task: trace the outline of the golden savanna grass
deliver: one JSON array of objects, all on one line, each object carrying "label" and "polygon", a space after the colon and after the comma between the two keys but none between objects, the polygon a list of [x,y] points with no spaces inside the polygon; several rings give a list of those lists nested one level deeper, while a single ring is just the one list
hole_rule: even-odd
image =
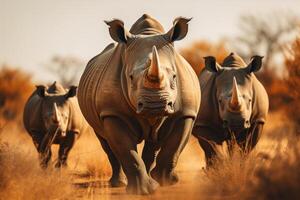
[{"label": "golden savanna grass", "polygon": [[[203,153],[196,140],[192,138],[182,154],[177,167],[181,180],[179,184],[169,187],[161,187],[156,194],[152,195],[149,199],[180,199],[184,198],[195,199],[209,199],[213,198],[236,199],[288,199],[287,197],[299,198],[299,190],[300,184],[299,180],[300,174],[300,142],[297,142],[297,137],[293,136],[293,130],[291,124],[283,123],[284,116],[281,112],[270,115],[264,134],[256,149],[247,157],[236,147],[232,159],[228,157],[224,148],[220,149],[221,154],[216,160],[215,168],[204,170],[204,160]],[[109,188],[107,181],[111,173],[109,163],[96,138],[91,132],[85,133],[78,141],[70,155],[68,170],[57,170],[52,167],[57,155],[57,147],[53,147],[53,157],[51,166],[45,171],[41,170],[38,164],[38,156],[28,135],[18,128],[6,127],[1,132],[0,176],[1,180],[0,189],[1,199],[99,199],[145,199],[149,198],[133,195],[126,195],[124,188],[116,189]]]}]

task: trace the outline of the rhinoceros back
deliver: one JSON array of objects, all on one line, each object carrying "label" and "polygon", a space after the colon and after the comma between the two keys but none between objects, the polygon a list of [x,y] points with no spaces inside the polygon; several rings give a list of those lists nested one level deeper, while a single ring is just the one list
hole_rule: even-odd
[{"label": "rhinoceros back", "polygon": [[253,111],[251,118],[251,121],[256,122],[265,123],[266,120],[269,107],[269,100],[268,95],[264,87],[254,74],[252,74],[253,90],[253,103],[252,107]]},{"label": "rhinoceros back", "polygon": [[89,124],[95,129],[98,129],[94,126],[97,126],[99,117],[97,113],[96,97],[97,91],[101,82],[106,71],[110,67],[109,63],[112,58],[114,52],[116,48],[116,44],[110,44],[99,54],[93,58],[89,61],[82,76],[81,77],[80,82],[78,88],[78,102],[83,115]]},{"label": "rhinoceros back", "polygon": [[44,129],[41,112],[42,102],[42,100],[37,94],[35,90],[32,95],[29,98],[25,105],[24,109],[23,118],[24,126],[28,133],[32,134],[32,131],[38,130],[36,131],[42,130]]},{"label": "rhinoceros back", "polygon": [[206,98],[201,98],[201,103],[199,112],[197,118],[196,122],[195,124],[199,126],[214,126],[219,123],[218,122],[218,106],[215,101],[214,94],[213,96],[215,89],[216,91],[215,85],[215,81],[216,75],[209,71],[205,69],[200,73],[199,79],[201,90],[201,95]]}]

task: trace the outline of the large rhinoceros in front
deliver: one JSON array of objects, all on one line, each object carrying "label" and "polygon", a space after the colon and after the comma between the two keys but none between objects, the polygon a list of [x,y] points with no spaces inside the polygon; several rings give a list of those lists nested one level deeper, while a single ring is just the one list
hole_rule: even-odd
[{"label": "large rhinoceros in front", "polygon": [[[131,28],[130,32],[125,29],[122,21],[116,20],[107,22],[111,36],[118,44],[110,44],[98,55],[89,61],[80,81],[78,92],[78,96],[80,107],[85,117],[94,130],[109,158],[113,171],[111,185],[118,185],[120,178],[121,165],[125,173],[128,181],[127,191],[142,194],[148,194],[154,192],[158,185],[157,181],[162,184],[172,184],[178,181],[174,171],[179,155],[188,141],[200,104],[200,89],[197,77],[190,65],[175,51],[173,44],[175,40],[180,40],[187,35],[189,19],[177,18],[169,31],[165,33],[160,23],[148,15],[142,15]],[[141,159],[137,152],[137,144],[141,142],[145,139],[145,145]],[[158,150],[160,150],[156,159],[156,165],[149,175]]]},{"label": "large rhinoceros in front", "polygon": [[66,166],[68,154],[73,146],[76,138],[78,138],[83,131],[85,131],[88,126],[79,108],[76,96],[76,86],[71,86],[67,92],[59,83],[54,82],[53,84],[48,87],[43,85],[39,85],[27,101],[24,110],[23,119],[25,128],[32,138],[35,146],[37,149],[40,156],[41,167],[46,167],[51,157],[51,145],[56,144],[60,145],[59,151],[58,160],[55,166],[57,167]]},{"label": "large rhinoceros in front", "polygon": [[232,141],[236,142],[246,153],[253,149],[257,143],[260,136],[267,117],[269,103],[268,96],[265,89],[253,73],[261,69],[262,63],[262,56],[253,56],[251,62],[247,65],[236,53],[232,53],[224,59],[222,66],[217,63],[215,58],[210,56],[205,58],[205,68],[201,73],[199,77],[202,95],[201,107],[192,133],[199,139],[199,142],[205,153],[207,164],[209,167],[213,162],[213,158],[216,154],[216,145],[220,145],[224,142],[228,142],[229,152],[232,152]]}]

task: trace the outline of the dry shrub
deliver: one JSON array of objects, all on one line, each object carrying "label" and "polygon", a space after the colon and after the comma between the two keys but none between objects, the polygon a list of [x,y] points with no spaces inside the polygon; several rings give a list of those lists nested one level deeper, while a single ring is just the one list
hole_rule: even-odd
[{"label": "dry shrub", "polygon": [[73,190],[71,183],[71,178],[66,173],[62,172],[52,169],[45,171],[40,168],[36,159],[28,152],[18,146],[11,145],[7,144],[2,144],[0,148],[0,176],[1,180],[0,185],[0,193],[1,199],[59,199],[70,198],[72,194]]},{"label": "dry shrub", "polygon": [[[204,171],[203,179],[191,189],[194,199],[209,199],[213,198],[230,199],[282,199],[300,199],[300,193],[299,189],[300,185],[300,142],[295,142],[295,138],[281,138],[281,140],[273,141],[271,151],[263,153],[255,150],[247,156],[236,146],[232,157],[221,154],[216,158],[214,167]],[[258,150],[262,150],[260,146]],[[270,146],[271,141],[268,142]]]},{"label": "dry shrub", "polygon": [[300,92],[299,88],[300,82],[300,37],[293,42],[293,43],[288,53],[286,53],[283,69],[284,69],[285,74],[278,75],[274,69],[264,68],[261,72],[257,73],[258,79],[262,82],[268,93],[270,102],[270,110],[275,111],[285,111],[285,115],[291,120],[293,121],[297,128],[296,132],[299,133],[300,129],[300,118],[298,112],[300,109],[300,101],[299,103],[300,96]]},{"label": "dry shrub", "polygon": [[250,189],[247,194],[247,199],[270,199],[274,200],[276,199],[280,200],[287,199],[299,199],[300,197],[300,158],[300,141],[295,142],[296,138],[291,138],[288,143],[285,151],[281,151],[277,150],[274,158],[271,159],[269,163],[262,166],[255,170],[255,175],[248,185]]},{"label": "dry shrub", "polygon": [[22,124],[22,113],[25,103],[29,96],[32,92],[34,87],[31,81],[30,75],[27,74],[19,69],[15,69],[5,66],[0,69],[0,126],[9,122],[16,122],[20,127]]},{"label": "dry shrub", "polygon": [[214,44],[207,41],[197,41],[188,47],[184,48],[180,51],[181,55],[186,59],[193,68],[195,72],[199,75],[204,66],[204,61],[203,57],[208,56],[215,56],[217,61],[222,64],[224,58],[229,54],[224,41],[220,41],[220,42]]},{"label": "dry shrub", "polygon": [[73,198],[75,189],[73,185],[73,175],[70,174],[68,170],[60,170],[54,169],[52,165],[46,170],[42,170],[39,165],[38,154],[29,135],[19,126],[15,123],[10,123],[0,130],[0,199],[64,199]]},{"label": "dry shrub", "polygon": [[247,184],[249,180],[251,180],[254,175],[256,168],[263,164],[263,158],[260,156],[258,156],[258,153],[254,152],[247,156],[235,145],[232,157],[227,156],[223,154],[219,154],[217,158],[215,158],[214,166],[205,171],[202,182],[200,187],[202,187],[201,192],[205,197],[210,198],[215,197],[219,197],[231,199],[241,199],[245,197],[244,194],[249,189]]},{"label": "dry shrub", "polygon": [[296,125],[298,130],[297,131],[298,135],[300,132],[300,118],[299,114],[300,106],[300,91],[299,87],[300,83],[300,37],[295,40],[295,41],[291,49],[290,56],[286,56],[285,65],[286,65],[287,77],[285,81],[286,81],[286,88],[288,88],[288,91],[286,92],[286,96],[290,99],[289,104],[287,111],[289,111],[287,113],[290,119],[294,121]]}]

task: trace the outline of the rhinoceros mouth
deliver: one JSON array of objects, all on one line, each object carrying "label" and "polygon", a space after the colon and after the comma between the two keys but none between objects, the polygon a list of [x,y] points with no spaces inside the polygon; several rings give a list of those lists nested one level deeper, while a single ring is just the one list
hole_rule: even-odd
[{"label": "rhinoceros mouth", "polygon": [[137,109],[136,113],[139,114],[149,116],[157,115],[158,116],[165,116],[174,113],[174,103],[173,103],[170,101],[161,101],[157,102],[151,101],[139,101],[138,106],[137,104]]},{"label": "rhinoceros mouth", "polygon": [[224,120],[223,123],[223,127],[226,128],[227,128],[234,132],[239,132],[250,127],[250,123],[249,120],[243,121],[235,121],[233,120],[229,122],[226,120]]}]

